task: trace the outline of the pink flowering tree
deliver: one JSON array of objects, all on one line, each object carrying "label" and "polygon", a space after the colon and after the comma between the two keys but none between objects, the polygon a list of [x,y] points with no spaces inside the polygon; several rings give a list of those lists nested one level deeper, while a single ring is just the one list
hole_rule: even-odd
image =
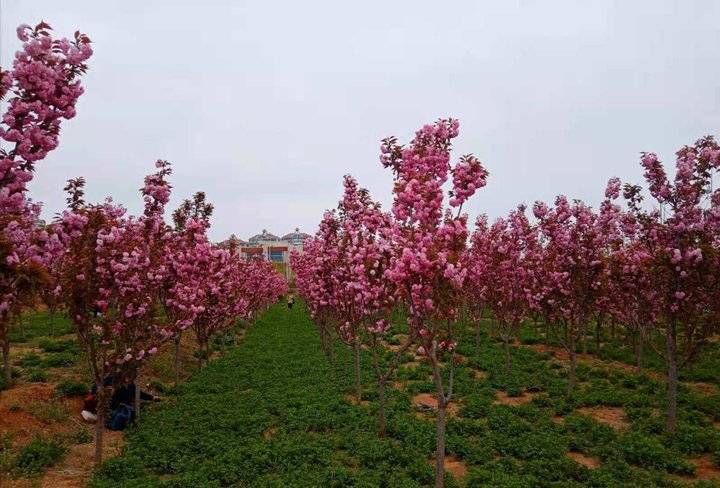
[{"label": "pink flowering tree", "polygon": [[462,264],[467,270],[467,275],[463,289],[464,307],[474,328],[476,353],[480,351],[480,346],[483,316],[487,309],[488,291],[490,284],[485,280],[489,273],[489,258],[491,251],[490,227],[487,216],[483,214],[477,217],[475,224],[475,229],[471,237],[471,244],[462,257]]},{"label": "pink flowering tree", "polygon": [[504,345],[506,360],[506,371],[510,372],[512,364],[510,343],[516,339],[523,321],[530,317],[532,312],[532,295],[534,288],[535,275],[534,271],[538,261],[537,257],[539,249],[536,229],[529,222],[525,214],[525,206],[520,206],[505,219],[499,219],[488,229],[481,218],[479,225],[472,238],[472,246],[468,254],[474,262],[471,263],[469,277],[466,281],[466,287],[476,291],[470,293],[479,294],[492,312],[494,321]]},{"label": "pink flowering tree", "polygon": [[92,54],[89,37],[76,31],[74,40],[52,38],[50,26],[42,22],[33,28],[23,24],[17,28],[17,35],[23,46],[16,54],[11,71],[5,71],[0,66],[0,100],[7,97],[7,107],[0,123],[0,140],[10,147],[0,147],[0,342],[3,351],[5,381],[10,384],[9,339],[8,335],[10,326],[18,317],[24,305],[30,303],[40,288],[48,284],[48,276],[45,266],[59,250],[59,243],[55,237],[37,224],[40,207],[26,199],[27,184],[32,178],[36,163],[58,146],[61,121],[74,117],[76,103],[83,91],[79,78],[87,69],[85,62]]},{"label": "pink flowering tree", "polygon": [[[453,167],[450,162],[451,140],[457,136],[459,125],[456,120],[447,119],[425,126],[417,132],[409,146],[400,146],[393,137],[383,140],[381,162],[394,172],[394,199],[392,208],[393,222],[387,233],[387,243],[393,254],[384,276],[398,289],[398,295],[407,307],[409,325],[419,342],[418,353],[424,356],[431,365],[438,403],[436,447],[436,487],[443,487],[444,481],[446,407],[453,398],[453,352],[456,346],[455,325],[462,300],[462,288],[467,275],[462,259],[468,237],[467,216],[462,214],[462,206],[477,190],[485,185],[488,173],[479,161],[472,155],[463,156]],[[450,208],[446,207],[443,187],[448,180],[453,181],[448,201]],[[448,374],[446,378],[441,363],[445,355],[450,356]]]},{"label": "pink flowering tree", "polygon": [[719,315],[718,295],[720,287],[720,189],[712,189],[712,176],[720,171],[720,149],[712,137],[706,137],[676,152],[676,173],[672,182],[668,177],[663,165],[654,153],[644,153],[641,160],[653,205],[651,209],[642,208],[642,196],[640,186],[625,185],[624,195],[637,222],[637,243],[630,251],[631,266],[637,266],[632,271],[641,275],[650,286],[641,287],[642,298],[640,303],[649,309],[643,312],[663,340],[657,348],[664,358],[667,366],[667,432],[674,432],[677,424],[677,388],[679,371],[696,359],[710,337],[718,331]]},{"label": "pink flowering tree", "polygon": [[[312,314],[318,323],[323,343],[335,336],[342,342],[352,348],[356,396],[358,403],[362,398],[362,388],[360,359],[363,340],[362,331],[363,310],[361,304],[356,301],[359,284],[354,281],[355,266],[352,262],[353,244],[349,231],[351,217],[357,213],[357,208],[361,205],[358,201],[357,185],[353,179],[345,178],[346,187],[345,196],[339,205],[338,212],[330,211],[325,213],[315,238],[317,246],[309,245],[307,258],[313,261],[314,266],[307,269],[312,275],[307,275],[301,264],[298,285],[312,312],[319,310],[328,311],[327,315]],[[325,332],[330,327],[334,327],[332,332]],[[303,259],[296,256],[296,262]]]},{"label": "pink flowering tree", "polygon": [[236,253],[230,252],[233,259],[232,265],[238,282],[239,292],[247,303],[246,312],[243,318],[253,323],[258,315],[264,311],[288,291],[287,280],[282,276],[271,262],[264,260],[247,260],[238,258]]},{"label": "pink flowering tree", "polygon": [[228,250],[205,241],[196,243],[191,255],[193,259],[192,270],[199,273],[193,281],[182,280],[186,286],[193,286],[195,290],[189,306],[193,315],[190,327],[194,332],[200,348],[199,355],[201,364],[206,364],[210,354],[209,343],[219,333],[229,329],[240,319],[252,321],[258,314],[274,302],[287,291],[287,283],[272,264],[266,261],[250,260],[246,261],[233,254]]},{"label": "pink flowering tree", "polygon": [[344,180],[344,194],[339,206],[339,210],[342,227],[339,274],[335,287],[340,297],[338,304],[342,315],[339,336],[351,338],[354,348],[358,402],[362,392],[359,375],[359,359],[360,344],[364,344],[371,352],[373,370],[377,382],[379,398],[378,421],[378,430],[381,437],[385,435],[386,384],[397,370],[401,356],[414,344],[416,330],[411,330],[405,340],[387,356],[384,339],[390,330],[390,316],[396,305],[397,291],[394,282],[386,279],[385,273],[393,256],[387,233],[391,225],[391,215],[382,212],[378,203],[372,201],[368,191],[360,187],[352,177],[346,176]]},{"label": "pink flowering tree", "polygon": [[297,289],[309,311],[311,317],[319,330],[323,350],[330,360],[334,362],[334,349],[335,327],[338,321],[337,311],[332,302],[336,282],[331,278],[338,265],[339,233],[340,225],[334,212],[325,212],[316,235],[304,243],[302,254],[295,251],[291,254],[291,264]]},{"label": "pink flowering tree", "polygon": [[203,253],[208,244],[207,231],[210,225],[209,220],[213,211],[213,205],[206,201],[204,192],[197,192],[192,199],[186,199],[172,214],[174,228],[165,248],[166,276],[161,292],[161,300],[167,320],[167,328],[172,332],[175,348],[175,386],[179,384],[181,366],[180,349],[182,334],[191,325],[198,310],[198,289],[196,285],[203,277],[203,271],[198,256]]},{"label": "pink flowering tree", "polygon": [[238,276],[234,271],[234,260],[229,251],[225,250],[206,242],[195,247],[194,252],[197,263],[197,268],[203,273],[193,285],[197,288],[197,294],[195,300],[195,314],[190,326],[194,333],[199,346],[198,356],[201,366],[207,364],[210,356],[209,344],[212,338],[219,333],[233,326],[238,318],[245,317],[249,314],[249,304],[247,298],[242,295]]},{"label": "pink flowering tree", "polygon": [[[102,460],[103,430],[113,386],[134,381],[143,362],[157,351],[160,345],[172,337],[158,313],[159,292],[165,277],[165,266],[156,249],[164,238],[166,231],[159,219],[170,194],[170,188],[165,178],[169,173],[169,165],[163,161],[157,161],[158,172],[146,178],[142,193],[145,200],[145,213],[139,218],[127,216],[124,209],[115,205],[110,201],[94,205],[85,203],[78,193],[84,184],[82,180],[72,180],[66,188],[70,193],[68,200],[69,207],[59,218],[57,229],[66,249],[58,263],[60,296],[86,354],[97,390],[98,414],[96,433],[96,463]],[[107,384],[107,378],[112,378],[112,384]]]},{"label": "pink flowering tree", "polygon": [[608,235],[602,221],[590,207],[577,200],[571,203],[563,196],[558,196],[552,209],[542,202],[536,202],[533,211],[539,222],[540,237],[544,246],[539,290],[538,295],[546,320],[562,328],[562,333],[558,335],[570,358],[570,365],[568,381],[568,395],[573,393],[576,382],[577,348],[579,343],[585,340],[588,325],[597,312],[597,304],[605,289],[604,283],[609,277]]}]

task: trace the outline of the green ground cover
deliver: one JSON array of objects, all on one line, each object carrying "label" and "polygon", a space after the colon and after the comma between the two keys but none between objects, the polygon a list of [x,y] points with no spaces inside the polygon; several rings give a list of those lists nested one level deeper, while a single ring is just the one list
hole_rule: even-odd
[{"label": "green ground cover", "polygon": [[[354,405],[346,396],[352,391],[351,362],[348,350],[339,347],[337,362],[333,368],[321,351],[318,334],[301,306],[289,311],[284,306],[274,306],[249,330],[242,342],[197,374],[163,405],[146,414],[139,425],[129,431],[123,456],[107,461],[91,480],[92,487],[346,487],[414,487],[431,485],[434,424],[432,416],[413,411],[413,396],[433,390],[428,366],[422,364],[400,369],[398,377],[403,384],[389,393],[388,438],[377,439],[375,413],[377,405],[368,359],[363,357],[367,405]],[[702,457],[720,465],[720,414],[720,395],[701,395],[686,387],[681,390],[681,413],[678,433],[673,439],[663,434],[663,386],[654,379],[621,371],[594,369],[581,365],[578,370],[580,382],[575,397],[566,399],[565,366],[528,348],[515,348],[512,373],[506,373],[502,347],[483,334],[479,350],[475,348],[474,333],[468,329],[461,339],[459,351],[465,360],[456,367],[458,412],[448,423],[447,452],[469,469],[460,480],[448,475],[446,486],[539,487],[630,487],[681,486],[692,481],[698,486],[718,486],[711,481],[694,481],[695,460]],[[583,407],[613,408],[621,412],[625,425],[614,429],[581,412]],[[532,397],[527,403],[511,406],[496,403],[498,390],[512,397]],[[591,469],[568,457],[571,451],[596,461],[598,466]]]}]

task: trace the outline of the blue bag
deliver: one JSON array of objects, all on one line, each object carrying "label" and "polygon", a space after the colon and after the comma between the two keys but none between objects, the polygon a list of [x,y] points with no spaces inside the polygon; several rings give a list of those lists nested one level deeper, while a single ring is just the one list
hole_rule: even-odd
[{"label": "blue bag", "polygon": [[118,431],[124,430],[134,417],[134,409],[126,404],[120,404],[112,413],[107,423],[107,427],[111,430]]}]

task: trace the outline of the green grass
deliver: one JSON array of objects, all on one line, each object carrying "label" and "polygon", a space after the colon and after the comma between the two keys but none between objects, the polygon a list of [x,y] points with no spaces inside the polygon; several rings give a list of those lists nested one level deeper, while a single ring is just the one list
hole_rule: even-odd
[{"label": "green grass", "polygon": [[20,323],[14,324],[10,331],[10,337],[11,343],[25,343],[41,337],[48,337],[65,335],[73,332],[73,325],[67,316],[63,313],[55,313],[52,317],[45,311],[24,313]]},{"label": "green grass", "polygon": [[[337,367],[332,367],[321,352],[318,336],[301,305],[289,311],[282,305],[269,310],[239,343],[181,387],[178,396],[144,415],[139,425],[128,432],[128,444],[122,457],[106,462],[95,474],[92,487],[409,487],[430,486],[434,478],[430,462],[434,446],[434,423],[417,417],[411,407],[411,395],[432,390],[427,365],[399,371],[400,378],[409,380],[407,391],[392,390],[389,395],[387,439],[376,437],[376,398],[367,357],[363,357],[365,389],[370,406],[351,406],[343,397],[352,389],[350,356],[347,348],[338,348]],[[470,471],[461,483],[448,476],[446,486],[489,487],[665,487],[677,484],[670,475],[693,473],[690,457],[708,452],[720,459],[720,432],[710,423],[719,399],[698,397],[681,390],[681,413],[678,434],[672,438],[663,434],[663,386],[644,376],[578,367],[579,387],[574,398],[566,398],[566,373],[563,367],[524,347],[513,350],[513,372],[505,373],[503,349],[483,332],[480,350],[475,349],[473,330],[461,335],[459,351],[468,361],[456,368],[456,396],[461,414],[448,422],[447,452],[465,462]],[[630,426],[621,432],[575,412],[578,407],[598,405],[617,406],[625,410]],[[498,389],[517,395],[529,390],[536,393],[533,402],[516,407],[493,404]],[[571,449],[598,458],[603,464],[591,471],[565,456]],[[471,369],[487,371],[487,380],[475,379]],[[561,424],[551,421],[558,414],[565,418]]]},{"label": "green grass", "polygon": [[37,437],[21,449],[14,461],[14,469],[19,472],[27,476],[36,475],[41,473],[48,467],[52,466],[61,459],[68,449],[54,440],[49,440]]}]

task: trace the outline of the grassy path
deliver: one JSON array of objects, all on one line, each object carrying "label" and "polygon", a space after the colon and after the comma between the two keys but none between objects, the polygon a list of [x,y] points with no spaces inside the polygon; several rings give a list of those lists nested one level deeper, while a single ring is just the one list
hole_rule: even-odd
[{"label": "grassy path", "polygon": [[[349,350],[340,347],[334,369],[321,352],[318,334],[301,306],[291,311],[276,305],[263,316],[240,343],[185,384],[179,394],[143,418],[139,426],[128,433],[125,454],[108,462],[98,471],[91,485],[98,488],[133,487],[195,488],[214,487],[429,487],[434,479],[430,462],[434,446],[434,415],[414,413],[412,405],[433,390],[429,367],[408,357],[398,374],[399,385],[388,393],[388,439],[381,440],[376,437],[376,403],[372,377],[365,377],[366,405],[354,405],[345,398],[352,388]],[[473,331],[461,330],[456,380],[455,414],[448,422],[447,451],[459,466],[457,480],[448,475],[446,487],[622,487],[719,486],[720,478],[720,394],[701,395],[686,387],[681,388],[682,413],[676,438],[663,435],[664,388],[655,379],[626,371],[578,366],[580,383],[574,398],[565,397],[567,375],[563,364],[523,346],[513,350],[513,372],[505,372],[503,347],[483,332],[480,347],[476,349]]]},{"label": "grassy path", "polygon": [[[400,447],[397,441],[376,439],[374,417],[364,408],[348,404],[343,389],[348,380],[330,367],[321,351],[317,333],[300,306],[291,311],[277,305],[264,315],[248,333],[241,345],[210,365],[185,386],[176,402],[145,417],[139,428],[128,433],[128,449],[124,455],[105,464],[92,483],[95,487],[116,487],[311,486],[419,486],[431,480],[432,472],[423,452],[414,447]],[[341,354],[341,362],[350,360]]]}]

